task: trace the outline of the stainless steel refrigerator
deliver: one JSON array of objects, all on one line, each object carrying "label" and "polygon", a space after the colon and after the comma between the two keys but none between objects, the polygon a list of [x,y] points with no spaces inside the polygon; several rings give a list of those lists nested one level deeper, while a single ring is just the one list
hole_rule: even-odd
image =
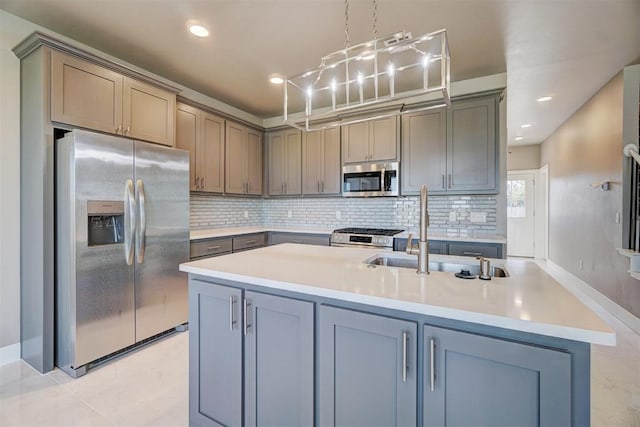
[{"label": "stainless steel refrigerator", "polygon": [[56,365],[74,377],[85,373],[87,368],[105,357],[188,322],[187,277],[178,270],[178,265],[189,259],[189,152],[123,138],[75,130],[56,142]]}]

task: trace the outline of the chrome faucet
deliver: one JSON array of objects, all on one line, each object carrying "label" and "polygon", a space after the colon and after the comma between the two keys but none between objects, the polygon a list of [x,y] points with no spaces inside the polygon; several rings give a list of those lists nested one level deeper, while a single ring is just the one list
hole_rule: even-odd
[{"label": "chrome faucet", "polygon": [[418,268],[417,272],[420,274],[429,274],[428,244],[427,237],[427,228],[429,224],[428,207],[428,189],[426,185],[422,185],[420,191],[420,224],[418,248],[413,247],[412,242],[412,234],[409,233],[407,242],[406,253],[410,255],[418,255]]}]

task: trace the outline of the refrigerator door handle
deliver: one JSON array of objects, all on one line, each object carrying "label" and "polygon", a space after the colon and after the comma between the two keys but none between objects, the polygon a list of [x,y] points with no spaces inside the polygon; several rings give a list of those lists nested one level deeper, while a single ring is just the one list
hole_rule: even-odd
[{"label": "refrigerator door handle", "polygon": [[138,197],[139,201],[139,228],[135,231],[137,231],[136,239],[137,251],[137,262],[141,264],[144,260],[145,246],[146,224],[145,196],[144,186],[142,180],[137,180],[136,184]]},{"label": "refrigerator door handle", "polygon": [[127,179],[125,186],[125,196],[126,200],[125,207],[125,218],[128,218],[128,227],[125,227],[125,234],[124,238],[125,242],[125,257],[128,265],[133,265],[134,251],[133,240],[136,230],[136,221],[135,217],[136,207],[133,183],[131,179]]}]

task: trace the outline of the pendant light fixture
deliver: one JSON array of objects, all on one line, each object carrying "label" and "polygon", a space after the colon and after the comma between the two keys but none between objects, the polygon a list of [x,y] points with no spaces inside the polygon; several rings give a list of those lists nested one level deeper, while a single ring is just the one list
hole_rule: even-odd
[{"label": "pendant light fixture", "polygon": [[[321,58],[320,65],[313,69],[285,78],[284,91],[284,122],[296,128],[307,131],[317,130],[416,111],[450,105],[450,58],[446,30],[443,29],[416,37],[404,30],[380,38],[377,33],[377,0],[373,0],[373,39],[350,47],[349,32],[349,1],[345,0],[345,47]],[[390,105],[393,101],[427,95],[431,96],[427,105],[409,109],[403,104]]]}]

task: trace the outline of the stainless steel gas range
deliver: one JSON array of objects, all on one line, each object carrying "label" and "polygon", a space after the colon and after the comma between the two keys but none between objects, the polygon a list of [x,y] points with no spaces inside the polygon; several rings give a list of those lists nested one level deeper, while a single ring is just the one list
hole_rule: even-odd
[{"label": "stainless steel gas range", "polygon": [[367,247],[388,250],[393,250],[393,236],[404,231],[399,229],[355,228],[345,228],[334,230],[331,236],[331,246]]}]

